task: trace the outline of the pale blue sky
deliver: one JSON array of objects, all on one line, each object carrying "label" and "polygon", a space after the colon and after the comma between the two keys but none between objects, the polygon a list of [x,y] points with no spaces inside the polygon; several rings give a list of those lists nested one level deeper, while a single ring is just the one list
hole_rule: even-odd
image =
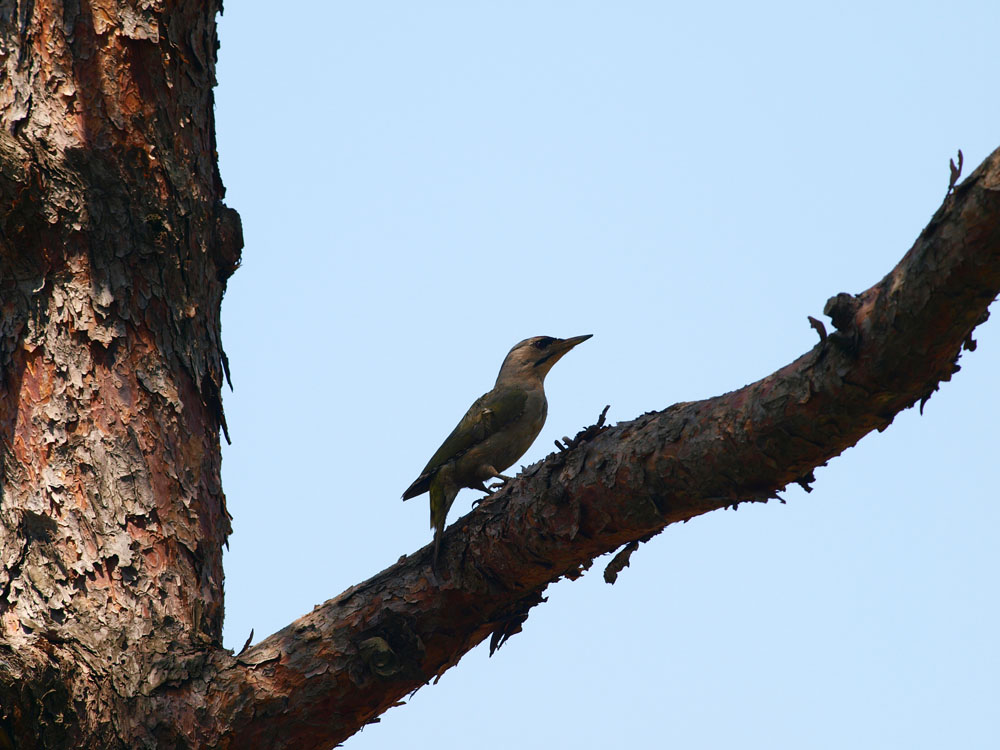
[{"label": "pale blue sky", "polygon": [[[827,297],[872,286],[902,257],[945,195],[949,158],[962,147],[969,172],[1000,143],[1000,6],[996,2],[802,3],[507,2],[343,3],[230,1],[220,25],[218,148],[229,202],[243,217],[246,249],[223,305],[224,337],[236,390],[224,400],[234,445],[224,449],[224,481],[235,526],[227,559],[226,644],[237,649],[253,627],[256,641],[431,540],[426,497],[403,504],[398,498],[474,398],[489,388],[510,345],[530,335],[594,334],[548,376],[549,419],[524,465],[545,457],[555,439],[591,423],[608,402],[612,421],[742,387],[786,364],[815,343],[806,315],[820,316]],[[978,330],[979,348],[918,416],[913,409],[818,472],[813,494],[790,488],[787,501],[714,513],[667,531],[639,550],[613,588],[602,581],[603,559],[580,582],[555,584],[519,634],[490,660],[484,647],[347,743],[347,748],[769,748],[1000,748],[1000,653],[998,456],[1000,329],[995,319]],[[465,491],[448,519],[460,517],[479,493]]]}]

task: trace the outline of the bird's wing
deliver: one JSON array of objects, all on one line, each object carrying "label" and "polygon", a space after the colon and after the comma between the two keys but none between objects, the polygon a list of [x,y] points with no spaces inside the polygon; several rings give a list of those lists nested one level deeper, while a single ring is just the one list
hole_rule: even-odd
[{"label": "bird's wing", "polygon": [[524,413],[527,400],[527,392],[517,388],[507,388],[499,395],[492,391],[479,398],[470,408],[456,427],[434,454],[418,478],[403,494],[403,500],[417,496],[428,490],[432,478],[436,469],[447,462],[458,457],[515,421]]}]

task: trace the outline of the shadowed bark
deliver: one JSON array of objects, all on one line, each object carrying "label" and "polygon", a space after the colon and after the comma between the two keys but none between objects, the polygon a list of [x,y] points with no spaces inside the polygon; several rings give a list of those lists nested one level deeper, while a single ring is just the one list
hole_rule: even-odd
[{"label": "shadowed bark", "polygon": [[826,305],[835,329],[801,357],[759,382],[712,399],[675,405],[608,428],[594,428],[522,474],[446,531],[437,577],[431,571],[429,546],[321,606],[238,656],[221,647],[222,587],[221,550],[230,528],[219,478],[223,356],[218,311],[227,279],[239,264],[240,218],[224,205],[214,146],[215,3],[39,0],[0,7],[0,441],[0,747],[35,748],[327,748],[349,736],[490,636],[495,647],[517,631],[550,582],[582,573],[598,555],[626,546],[608,572],[611,578],[634,548],[667,525],[740,502],[767,500],[791,482],[810,483],[813,470],[929,395],[958,369],[955,361],[1000,289],[1000,149],[954,190],[901,262],[880,282],[860,295],[839,294]]}]

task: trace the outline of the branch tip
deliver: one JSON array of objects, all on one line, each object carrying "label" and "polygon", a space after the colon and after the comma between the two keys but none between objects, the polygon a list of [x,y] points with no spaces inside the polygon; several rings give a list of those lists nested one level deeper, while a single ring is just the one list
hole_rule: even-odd
[{"label": "branch tip", "polygon": [[950,195],[953,193],[958,180],[960,178],[963,166],[964,157],[961,149],[958,149],[957,154],[958,161],[957,166],[953,159],[949,159],[950,173],[950,177],[948,189],[946,195]]},{"label": "branch tip", "polygon": [[582,443],[590,440],[600,433],[608,429],[605,424],[606,416],[611,404],[605,406],[600,414],[596,423],[579,431],[575,437],[571,439],[565,436],[562,439],[562,443],[558,440],[554,441],[557,448],[561,453],[574,448]]},{"label": "branch tip", "polygon": [[825,326],[823,322],[811,316],[806,316],[811,326],[818,333],[821,343],[825,342],[827,338],[827,334]]},{"label": "branch tip", "polygon": [[252,628],[248,637],[246,641],[243,646],[237,654],[237,657],[243,654],[249,647],[253,639],[254,633],[254,629]]}]

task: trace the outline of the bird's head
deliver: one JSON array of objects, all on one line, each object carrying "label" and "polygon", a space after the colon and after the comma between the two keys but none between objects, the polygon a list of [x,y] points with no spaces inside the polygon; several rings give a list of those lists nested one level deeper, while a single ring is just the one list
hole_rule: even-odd
[{"label": "bird's head", "polygon": [[566,353],[578,344],[592,337],[591,334],[563,339],[546,336],[538,336],[523,340],[514,346],[507,355],[501,367],[497,382],[521,382],[534,379],[541,381],[556,362]]}]

